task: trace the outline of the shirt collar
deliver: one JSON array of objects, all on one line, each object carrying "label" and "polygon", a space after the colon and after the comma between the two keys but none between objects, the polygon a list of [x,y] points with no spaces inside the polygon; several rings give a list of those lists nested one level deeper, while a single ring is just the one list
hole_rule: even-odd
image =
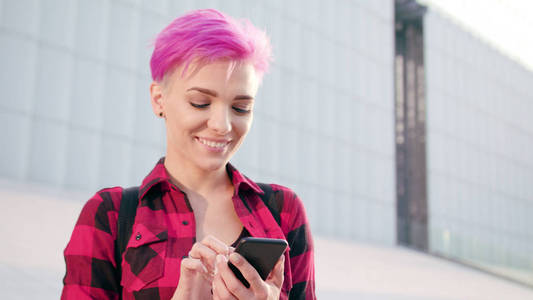
[{"label": "shirt collar", "polygon": [[235,188],[235,191],[238,192],[246,190],[252,190],[259,194],[264,194],[264,191],[253,181],[241,173],[230,163],[229,162],[226,166],[226,168],[227,172]]},{"label": "shirt collar", "polygon": [[[144,179],[139,190],[140,200],[154,187],[161,185],[160,189],[165,190],[170,189],[173,185],[170,180],[170,177],[164,165],[165,157],[162,157],[156,164],[152,170]],[[261,188],[254,182],[239,172],[234,166],[227,162],[226,170],[234,186],[236,193],[247,190],[252,190],[259,194],[264,194]]]}]

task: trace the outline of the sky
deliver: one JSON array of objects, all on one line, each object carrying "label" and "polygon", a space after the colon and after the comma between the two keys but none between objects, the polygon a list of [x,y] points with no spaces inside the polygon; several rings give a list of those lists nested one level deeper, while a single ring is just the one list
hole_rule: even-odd
[{"label": "sky", "polygon": [[450,17],[457,23],[483,40],[497,48],[503,53],[523,65],[528,69],[533,72],[533,0],[419,0],[419,3],[427,5]]}]

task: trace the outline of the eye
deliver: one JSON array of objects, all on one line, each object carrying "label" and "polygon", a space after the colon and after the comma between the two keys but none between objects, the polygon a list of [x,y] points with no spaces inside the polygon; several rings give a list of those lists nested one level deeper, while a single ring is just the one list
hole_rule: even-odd
[{"label": "eye", "polygon": [[233,106],[232,108],[237,112],[242,114],[246,114],[251,112],[251,109],[245,109]]},{"label": "eye", "polygon": [[210,103],[202,104],[198,104],[191,102],[190,103],[192,107],[193,105],[193,107],[201,109],[201,108],[205,108],[210,105],[208,104]]}]

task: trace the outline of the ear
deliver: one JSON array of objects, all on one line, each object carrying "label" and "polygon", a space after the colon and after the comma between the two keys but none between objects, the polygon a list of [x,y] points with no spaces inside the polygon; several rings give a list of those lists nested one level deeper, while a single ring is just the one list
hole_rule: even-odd
[{"label": "ear", "polygon": [[160,117],[160,113],[164,113],[162,114],[165,115],[163,100],[163,88],[161,84],[154,81],[153,81],[150,86],[150,91],[151,103],[153,110],[154,114],[158,117]]}]

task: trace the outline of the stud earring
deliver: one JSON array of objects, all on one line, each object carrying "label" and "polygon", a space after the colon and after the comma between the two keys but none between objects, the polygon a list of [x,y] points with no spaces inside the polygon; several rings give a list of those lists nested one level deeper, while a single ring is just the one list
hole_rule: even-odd
[{"label": "stud earring", "polygon": [[161,117],[163,117],[163,112],[160,112],[159,115]]}]

